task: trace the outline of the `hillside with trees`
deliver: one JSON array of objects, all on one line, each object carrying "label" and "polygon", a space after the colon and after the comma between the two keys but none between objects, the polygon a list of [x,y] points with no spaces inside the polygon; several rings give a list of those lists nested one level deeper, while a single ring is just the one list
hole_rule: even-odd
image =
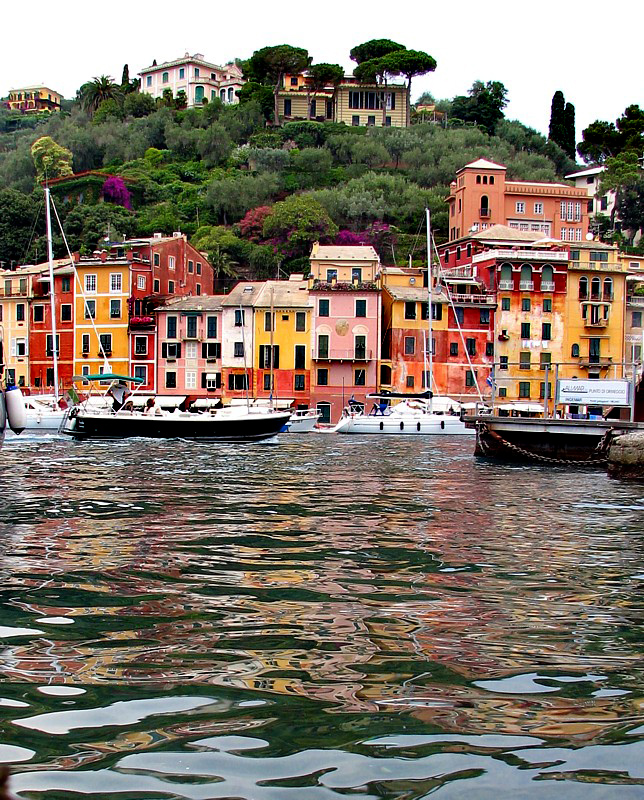
[{"label": "hillside with trees", "polygon": [[[457,168],[480,157],[507,165],[509,179],[551,181],[575,169],[574,161],[557,142],[503,116],[508,94],[502,83],[476,81],[467,94],[440,103],[449,110],[447,125],[420,122],[407,128],[359,127],[305,120],[285,122],[275,118],[275,89],[289,69],[308,67],[316,77],[312,92],[341,78],[339,65],[314,64],[305,50],[284,45],[257,51],[248,62],[241,62],[250,81],[240,93],[240,104],[226,105],[215,99],[199,108],[185,109],[185,98],[166,95],[156,101],[141,92],[125,68],[120,85],[103,75],[83,83],[68,111],[33,120],[0,109],[0,261],[23,263],[45,258],[41,180],[68,176],[59,188],[54,180],[52,190],[71,248],[90,253],[107,234],[113,239],[181,230],[209,254],[222,277],[242,273],[260,278],[304,270],[312,241],[374,244],[386,263],[405,261],[414,249],[425,206],[430,207],[438,239],[447,235],[447,208],[444,201]],[[436,64],[432,56],[383,39],[355,47],[356,75],[382,84],[401,74],[408,83],[414,75],[433,71]],[[56,256],[65,254],[61,237],[55,237]]]}]

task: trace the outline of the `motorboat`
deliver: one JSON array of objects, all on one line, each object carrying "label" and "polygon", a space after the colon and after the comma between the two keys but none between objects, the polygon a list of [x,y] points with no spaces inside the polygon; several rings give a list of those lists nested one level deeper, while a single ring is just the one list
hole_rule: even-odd
[{"label": "motorboat", "polygon": [[46,433],[48,434],[57,433],[62,423],[66,416],[66,409],[61,407],[54,399],[41,396],[28,395],[24,397],[24,401],[26,414],[26,421],[24,432],[29,434],[38,433]]},{"label": "motorboat", "polygon": [[[202,411],[167,411],[153,403],[145,410],[137,410],[132,402],[126,402],[118,409],[114,406],[101,408],[84,401],[70,410],[60,431],[78,440],[95,439],[121,439],[133,437],[195,440],[204,441],[258,441],[275,436],[288,424],[291,416],[289,411],[279,412],[263,407],[230,406]],[[110,373],[102,373],[95,375],[74,376],[74,381],[108,383],[107,389],[103,394],[104,398],[117,385],[127,384],[140,385],[142,379]]]},{"label": "motorboat", "polygon": [[318,421],[321,417],[321,412],[314,408],[310,409],[302,409],[294,411],[291,415],[288,430],[293,433],[301,433],[310,432],[316,429]]},{"label": "motorboat", "polygon": [[[337,433],[350,434],[426,435],[474,435],[475,431],[466,427],[460,415],[460,404],[449,398],[432,398],[430,392],[419,394],[408,394],[386,393],[367,395],[375,401],[369,412],[365,412],[365,408],[359,404],[346,407],[340,420],[333,430]],[[438,407],[446,410],[435,411],[432,404],[435,399]]]}]

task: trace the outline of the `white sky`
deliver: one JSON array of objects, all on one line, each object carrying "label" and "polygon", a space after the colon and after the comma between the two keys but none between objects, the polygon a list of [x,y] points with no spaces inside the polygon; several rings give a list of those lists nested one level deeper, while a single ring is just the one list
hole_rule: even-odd
[{"label": "white sky", "polygon": [[437,60],[436,72],[412,81],[412,100],[428,89],[438,99],[466,93],[474,80],[500,80],[508,89],[510,102],[505,115],[547,134],[552,94],[559,89],[576,108],[577,141],[581,140],[581,130],[596,119],[614,121],[630,103],[644,105],[641,32],[644,21],[644,4],[639,0],[588,1],[546,0],[531,5],[507,0],[442,0],[403,0],[399,3],[368,0],[278,2],[274,0],[175,2],[164,0],[112,0],[108,3],[73,0],[6,0],[2,10],[2,44],[0,48],[0,96],[5,96],[10,88],[42,82],[72,98],[78,86],[96,75],[107,74],[120,81],[123,64],[128,62],[131,78],[156,58],[159,63],[198,51],[213,63],[222,64],[236,57],[247,58],[259,47],[284,43],[306,48],[316,62],[340,63],[348,72],[355,66],[348,56],[351,47],[373,38],[390,38],[412,49],[425,50]]}]

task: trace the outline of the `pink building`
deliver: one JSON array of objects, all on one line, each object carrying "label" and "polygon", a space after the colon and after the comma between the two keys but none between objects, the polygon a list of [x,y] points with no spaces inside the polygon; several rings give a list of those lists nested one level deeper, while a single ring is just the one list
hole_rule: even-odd
[{"label": "pink building", "polygon": [[379,287],[380,262],[374,248],[365,246],[321,246],[316,243],[311,254],[311,273],[309,293],[313,306],[311,400],[322,413],[322,422],[338,421],[344,407],[352,395],[360,402],[366,402],[366,395],[378,389],[378,362],[380,357],[381,299]]},{"label": "pink building", "polygon": [[158,343],[157,376],[158,395],[185,395],[192,399],[221,397],[221,330],[222,296],[201,297],[187,297],[171,301],[156,309]]},{"label": "pink building", "polygon": [[139,73],[141,80],[140,91],[151,95],[155,98],[161,98],[167,89],[175,99],[180,91],[185,92],[188,107],[199,106],[206,102],[218,99],[227,104],[238,103],[238,98],[236,92],[240,90],[244,83],[241,69],[234,63],[219,66],[206,61],[203,55],[198,53],[193,55],[185,53],[184,57],[145,68]]}]

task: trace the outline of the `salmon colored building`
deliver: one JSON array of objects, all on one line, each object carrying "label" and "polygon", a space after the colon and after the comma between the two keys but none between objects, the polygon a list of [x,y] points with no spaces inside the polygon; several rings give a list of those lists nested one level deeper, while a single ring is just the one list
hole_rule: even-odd
[{"label": "salmon colored building", "polygon": [[322,246],[315,242],[310,258],[311,272],[309,291],[313,309],[312,336],[311,390],[312,400],[322,413],[321,422],[338,421],[345,405],[352,395],[360,402],[366,402],[366,395],[379,389],[378,373],[380,354],[381,324],[380,262],[376,251],[371,246]]},{"label": "salmon colored building", "polygon": [[517,231],[544,235],[559,240],[573,242],[581,242],[589,230],[588,199],[586,189],[562,183],[512,181],[507,179],[505,166],[484,159],[480,159],[463,166],[456,174],[456,180],[450,184],[450,193],[447,199],[449,207],[449,242],[466,238],[469,234],[483,231],[496,224],[503,224]]}]

